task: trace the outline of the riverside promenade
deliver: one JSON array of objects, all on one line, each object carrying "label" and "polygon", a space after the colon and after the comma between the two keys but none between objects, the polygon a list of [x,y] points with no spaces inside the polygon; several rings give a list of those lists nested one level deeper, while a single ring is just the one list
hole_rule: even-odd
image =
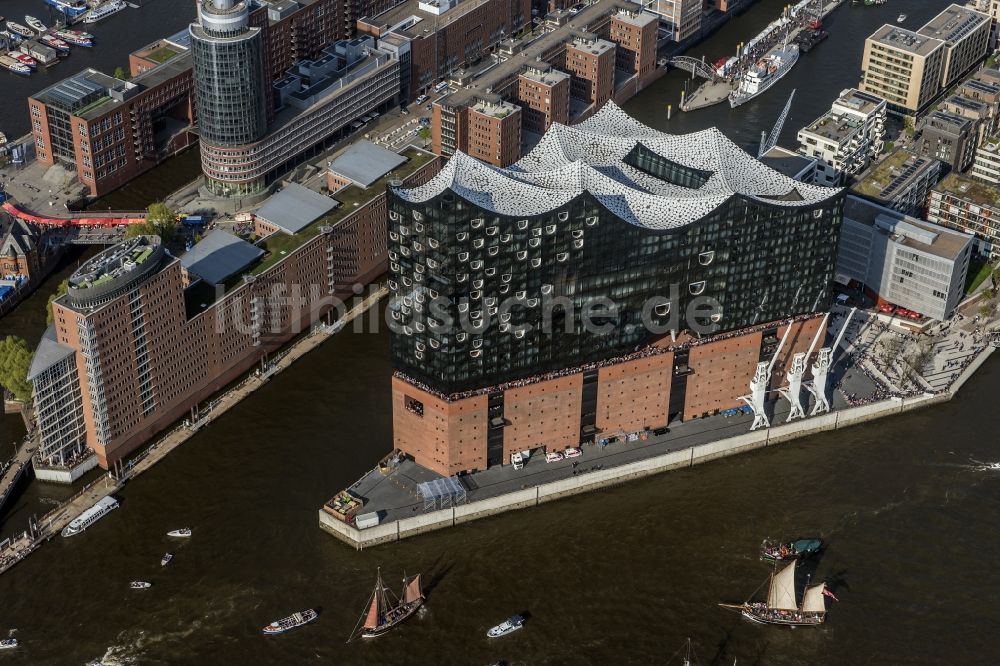
[{"label": "riverside promenade", "polygon": [[268,382],[270,378],[291,366],[294,362],[315,349],[349,323],[369,310],[388,294],[388,289],[382,286],[330,325],[318,325],[274,357],[263,371],[255,370],[237,385],[229,389],[202,408],[196,421],[183,423],[162,435],[152,444],[132,459],[96,479],[34,523],[21,535],[0,544],[0,575],[28,556],[43,543],[57,535],[74,519],[101,499],[117,492],[127,483],[151,468],[168,454],[241,401]]}]

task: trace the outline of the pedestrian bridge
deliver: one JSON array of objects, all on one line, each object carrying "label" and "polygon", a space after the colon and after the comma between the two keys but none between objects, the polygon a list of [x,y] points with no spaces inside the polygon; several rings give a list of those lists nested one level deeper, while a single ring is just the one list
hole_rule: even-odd
[{"label": "pedestrian bridge", "polygon": [[676,68],[690,72],[695,75],[713,81],[718,80],[719,77],[714,68],[707,64],[702,60],[685,56],[676,56],[668,59],[668,64]]},{"label": "pedestrian bridge", "polygon": [[38,215],[22,210],[9,200],[3,202],[0,206],[4,211],[14,217],[36,224],[49,226],[68,227],[91,227],[112,228],[144,222],[146,213],[142,211],[132,212],[109,212],[105,215],[79,214],[70,214],[64,217],[53,217]]}]

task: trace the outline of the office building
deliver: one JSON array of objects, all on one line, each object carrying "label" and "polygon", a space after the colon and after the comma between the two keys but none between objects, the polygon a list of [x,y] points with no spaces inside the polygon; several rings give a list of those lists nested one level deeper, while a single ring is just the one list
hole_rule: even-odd
[{"label": "office building", "polygon": [[540,135],[549,129],[553,123],[568,124],[570,112],[570,75],[555,69],[550,65],[543,63],[536,66],[527,66],[518,76],[518,85],[516,99],[522,110],[522,130]]},{"label": "office building", "polygon": [[[392,177],[414,185],[424,182],[439,168],[435,157],[421,151],[409,151],[406,163],[366,189],[351,185],[338,193],[342,205],[318,194],[334,207],[316,215],[312,199],[282,198],[280,224],[296,224],[294,233],[278,229],[253,245],[221,232],[210,234],[179,259],[170,255],[156,237],[142,236],[114,246],[85,262],[69,279],[69,291],[53,303],[54,324],[35,353],[30,373],[41,433],[40,452],[46,465],[73,465],[85,450],[95,450],[99,464],[106,468],[182,418],[198,418],[197,405],[250,369],[335,305],[331,296],[353,294],[351,287],[386,270],[386,181]],[[365,255],[361,248],[374,253],[381,243],[380,255]],[[382,234],[374,240],[363,235]]]},{"label": "office building", "polygon": [[703,0],[655,0],[646,7],[647,11],[653,12],[660,17],[661,21],[669,31],[671,41],[680,42],[698,33],[701,27],[702,11]]},{"label": "office building", "polygon": [[945,89],[956,81],[984,58],[988,52],[991,23],[989,17],[972,9],[952,4],[916,31],[889,24],[884,25],[866,39],[862,63],[863,75],[859,90],[885,98],[892,109],[905,114],[912,114],[923,110]]},{"label": "office building", "polygon": [[865,292],[870,298],[914,311],[931,318],[944,320],[950,317],[963,295],[973,244],[969,235],[909,216],[856,196],[847,196],[837,258],[837,279],[844,283],[856,282],[862,284]]},{"label": "office building", "polygon": [[886,100],[851,88],[843,91],[829,111],[798,133],[799,150],[802,154],[816,158],[819,162],[816,182],[823,185],[834,186],[842,184],[845,175],[854,175],[866,169],[882,150],[884,143],[886,112]]},{"label": "office building", "polygon": [[927,219],[940,225],[961,231],[974,236],[974,243],[977,251],[992,258],[1000,256],[1000,191],[993,185],[953,172],[946,177],[929,193]]},{"label": "office building", "polygon": [[614,90],[616,55],[616,47],[613,43],[598,38],[592,34],[583,34],[576,37],[566,45],[562,56],[557,64],[560,69],[571,75],[570,96],[581,103],[585,107],[599,108],[611,99]]},{"label": "office building", "polygon": [[669,136],[640,124],[611,102],[587,120],[572,126],[554,125],[533,150],[507,170],[456,153],[435,177],[418,188],[392,188],[389,197],[389,246],[392,336],[391,349],[397,374],[393,382],[395,446],[423,465],[446,475],[501,463],[512,450],[575,445],[596,433],[665,425],[670,418],[692,418],[738,405],[761,358],[772,358],[783,336],[794,340],[782,353],[808,350],[821,321],[809,315],[829,308],[843,191],[801,183],[763,165],[713,129],[686,136]]},{"label": "office building", "polygon": [[970,176],[995,186],[1000,186],[1000,137],[987,137],[982,144],[976,151],[972,167],[969,172]]},{"label": "office building", "polygon": [[521,155],[521,107],[502,100],[498,95],[482,94],[475,97],[470,104],[452,106],[447,98],[440,103],[435,103],[432,116],[432,147],[435,153],[447,156],[462,152],[494,165],[504,167],[514,163]]},{"label": "office building", "polygon": [[919,136],[915,143],[915,152],[920,155],[939,160],[950,170],[962,172],[972,164],[977,144],[977,128],[979,123],[962,116],[942,111],[934,111],[923,119]]},{"label": "office building", "polygon": [[864,172],[852,187],[853,191],[882,205],[909,215],[920,217],[927,204],[927,196],[931,189],[941,178],[943,170],[941,162],[935,158],[917,155],[898,147],[894,152]]},{"label": "office building", "polygon": [[30,97],[28,103],[37,160],[43,165],[63,164],[76,171],[78,181],[86,187],[90,196],[96,197],[108,193],[194,143],[195,138],[191,131],[195,118],[190,52],[175,46],[163,62],[125,82],[89,68],[48,87]]}]

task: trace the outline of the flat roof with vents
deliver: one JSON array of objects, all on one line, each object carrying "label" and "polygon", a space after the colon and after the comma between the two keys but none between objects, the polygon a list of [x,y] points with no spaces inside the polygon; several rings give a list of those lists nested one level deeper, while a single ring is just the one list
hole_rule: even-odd
[{"label": "flat roof with vents", "polygon": [[229,233],[221,230],[214,230],[209,233],[189,251],[180,258],[181,265],[190,273],[194,274],[212,284],[221,284],[250,265],[264,254],[264,250]]},{"label": "flat roof with vents", "polygon": [[297,233],[338,206],[338,201],[295,183],[285,185],[283,190],[271,196],[257,212],[255,216],[278,227],[289,234]]}]

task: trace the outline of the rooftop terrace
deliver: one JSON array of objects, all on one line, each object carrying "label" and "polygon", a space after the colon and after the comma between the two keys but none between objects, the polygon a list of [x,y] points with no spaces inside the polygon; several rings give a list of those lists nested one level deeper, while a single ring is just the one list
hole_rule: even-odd
[{"label": "rooftop terrace", "polygon": [[983,24],[989,22],[990,18],[986,15],[966,7],[962,7],[956,4],[952,4],[929,21],[917,31],[922,35],[942,40],[951,45],[965,37]]},{"label": "rooftop terrace", "polygon": [[923,57],[928,55],[944,44],[941,40],[922,35],[916,32],[904,29],[891,24],[885,24],[870,36],[871,40],[902,51]]},{"label": "rooftop terrace", "polygon": [[894,153],[870,169],[865,177],[854,185],[853,190],[863,195],[874,197],[880,196],[887,187],[894,182],[897,177],[901,175],[907,165],[915,165],[920,158],[903,149],[897,149]]},{"label": "rooftop terrace", "polygon": [[956,173],[951,173],[934,187],[934,191],[946,192],[980,205],[995,207],[1000,207],[1000,190],[996,187]]}]

